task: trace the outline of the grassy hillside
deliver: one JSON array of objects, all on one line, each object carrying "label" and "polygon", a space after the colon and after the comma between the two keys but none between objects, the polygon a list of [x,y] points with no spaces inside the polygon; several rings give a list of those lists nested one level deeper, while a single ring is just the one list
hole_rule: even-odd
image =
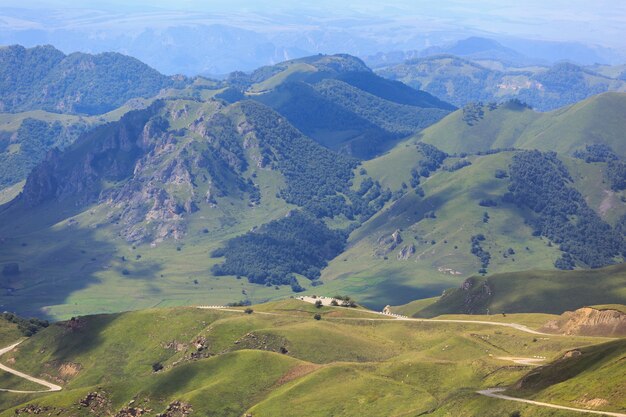
[{"label": "grassy hillside", "polygon": [[471,278],[460,288],[449,289],[435,302],[428,305],[414,303],[398,309],[405,314],[418,317],[435,317],[443,314],[528,313],[541,313],[560,314],[566,311],[572,311],[582,307],[603,303],[625,304],[626,300],[626,267],[624,264],[595,270],[575,271],[527,271],[495,274],[485,278]]},{"label": "grassy hillside", "polygon": [[[484,241],[478,245],[491,255],[486,269],[488,274],[553,268],[561,252],[559,246],[536,231],[537,215],[525,206],[510,202],[503,198],[508,191],[512,180],[508,174],[516,152],[508,151],[491,154],[447,157],[438,171],[421,178],[418,187],[414,185],[415,173],[424,163],[424,157],[417,149],[420,139],[416,137],[398,145],[381,157],[365,162],[355,181],[355,188],[368,176],[395,192],[393,200],[374,216],[351,234],[346,252],[334,259],[323,273],[327,293],[347,292],[373,307],[380,308],[394,299],[408,301],[440,295],[444,289],[454,286],[483,268],[471,238],[482,235]],[[605,222],[615,226],[626,212],[626,205],[620,200],[625,194],[612,191],[606,181],[607,164],[591,163],[563,156],[561,160],[572,177],[567,183],[584,197],[585,204]],[[428,130],[424,134],[453,120],[453,114]],[[438,141],[431,142],[450,152],[457,151]],[[398,232],[401,241],[391,242],[394,232]],[[556,201],[553,196],[544,200],[552,202],[554,208]],[[514,110],[497,109],[493,112],[510,112]],[[498,143],[497,147],[510,145]]]},{"label": "grassy hillside", "polygon": [[[323,273],[322,278],[326,283],[324,290],[330,292],[349,293],[369,305],[379,308],[396,300],[408,301],[439,295],[445,289],[459,284],[463,278],[475,274],[481,267],[478,258],[471,253],[471,237],[482,233],[486,238],[485,248],[491,252],[492,258],[489,268],[490,273],[552,267],[559,254],[558,248],[549,246],[546,240],[532,235],[532,229],[526,222],[532,218],[531,213],[508,203],[501,203],[496,207],[484,207],[479,204],[483,199],[496,199],[505,193],[508,181],[493,177],[496,169],[507,169],[512,153],[501,154],[468,158],[473,164],[456,171],[450,172],[441,170],[421,182],[425,195],[422,199],[409,187],[399,199],[391,203],[351,234],[346,252],[335,259]],[[364,163],[367,173],[387,187],[401,189],[401,183],[410,184],[411,170],[420,158],[413,144],[407,141],[383,157]],[[383,242],[397,230],[403,242],[394,245]],[[515,256],[507,255],[508,248],[514,248]],[[402,250],[412,252],[403,257]],[[485,211],[490,218],[484,222]],[[455,163],[453,159],[445,164]]]},{"label": "grassy hillside", "polygon": [[[506,403],[483,401],[473,393],[476,389],[514,383],[528,371],[526,366],[511,366],[498,356],[532,356],[559,357],[563,351],[598,343],[594,338],[568,337],[539,340],[513,329],[498,329],[474,324],[414,323],[391,320],[354,320],[358,310],[350,309],[352,319],[341,318],[342,307],[323,307],[317,310],[313,305],[289,300],[269,305],[255,306],[253,314],[188,308],[156,309],[130,313],[84,317],[56,324],[29,339],[3,359],[19,370],[57,382],[65,388],[61,392],[41,395],[5,394],[0,399],[1,415],[13,415],[31,405],[59,415],[106,415],[120,412],[143,413],[137,409],[149,410],[148,415],[182,407],[193,412],[218,416],[240,416],[247,413],[257,416],[324,416],[330,414],[372,416],[392,410],[395,416],[429,411],[433,415],[490,416],[507,415],[520,407]],[[321,313],[321,320],[313,320],[313,312]],[[373,316],[364,312],[364,318]]]},{"label": "grassy hillside", "polygon": [[[584,407],[609,411],[614,410],[626,411],[626,403],[623,390],[625,374],[623,362],[626,357],[626,340],[622,339],[604,344],[591,346],[570,351],[555,361],[546,366],[541,367],[524,376],[509,392],[513,395],[556,404],[566,404],[577,403]],[[581,397],[580,392],[585,392]]]},{"label": "grassy hillside", "polygon": [[[2,276],[5,308],[29,315],[47,315],[65,318],[87,312],[109,312],[167,305],[263,301],[291,293],[278,285],[306,286],[319,275],[319,270],[342,244],[344,234],[330,231],[323,219],[342,229],[355,222],[355,216],[368,216],[370,202],[390,197],[354,195],[349,188],[357,160],[331,152],[303,135],[270,109],[251,100],[228,105],[220,101],[173,100],[161,100],[145,110],[128,113],[120,121],[97,128],[62,153],[54,153],[33,172],[20,198],[3,207],[2,218],[12,220],[1,223],[5,239],[0,264],[19,263],[19,273]],[[317,222],[313,230],[323,230],[337,238],[320,245],[318,258],[305,257],[295,263],[284,254],[293,249],[284,240],[303,242],[291,225],[265,237],[276,241],[271,259],[281,261],[269,271],[250,259],[245,272],[215,271],[225,255],[233,266],[232,255],[242,258],[242,251],[218,254],[214,251],[231,239],[252,231],[250,244],[264,243],[260,226],[283,217],[299,206],[312,215],[311,222]],[[311,244],[316,236],[306,236]],[[281,279],[273,279],[278,270]]]},{"label": "grassy hillside", "polygon": [[322,55],[291,61],[260,69],[247,76],[231,77],[229,82],[245,91],[248,96],[271,107],[284,116],[300,130],[320,143],[332,149],[367,159],[391,148],[397,139],[406,137],[436,122],[456,108],[424,92],[415,90],[400,82],[387,80],[376,75],[357,58],[344,55]]},{"label": "grassy hillside", "polygon": [[575,150],[584,148],[585,144],[598,143],[609,145],[621,158],[626,157],[626,145],[620,136],[624,128],[622,115],[626,105],[626,93],[606,93],[589,98],[574,105],[546,113],[538,113],[526,107],[513,103],[509,103],[495,107],[483,106],[472,106],[457,111],[419,135],[422,140],[450,153],[472,152],[491,149],[513,147],[527,149],[551,150],[566,155],[571,155]]}]

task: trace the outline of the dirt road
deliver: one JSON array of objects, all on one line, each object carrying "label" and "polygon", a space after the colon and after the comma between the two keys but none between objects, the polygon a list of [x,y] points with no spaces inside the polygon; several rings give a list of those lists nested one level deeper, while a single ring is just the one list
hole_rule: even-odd
[{"label": "dirt road", "polygon": [[[62,390],[62,387],[37,378],[28,375],[8,367],[0,363],[0,370],[7,372],[34,383],[44,386],[49,389],[45,390],[33,391],[27,391],[4,389],[0,388],[0,391],[4,392],[19,393],[29,394],[36,393],[40,393],[60,391]],[[0,356],[1,356],[11,351],[17,347],[21,342],[16,343],[0,350]]]},{"label": "dirt road", "polygon": [[609,412],[576,408],[541,402],[513,397],[501,394],[506,389],[498,388],[493,388],[491,389],[477,391],[478,394],[492,398],[529,404],[542,407],[578,412],[583,413],[616,417],[626,417],[626,414],[622,413]]}]

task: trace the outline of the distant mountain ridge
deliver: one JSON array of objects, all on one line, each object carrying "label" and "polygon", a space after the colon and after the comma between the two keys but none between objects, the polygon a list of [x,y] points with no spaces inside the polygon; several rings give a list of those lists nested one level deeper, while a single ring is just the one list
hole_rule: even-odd
[{"label": "distant mountain ridge", "polygon": [[77,53],[66,55],[51,46],[27,48],[17,45],[0,48],[0,112],[16,112],[32,110],[44,110],[61,113],[94,115],[108,112],[122,105],[130,99],[140,97],[147,98],[156,95],[161,89],[184,83],[184,79],[179,79],[165,76],[134,58],[117,53],[104,53],[96,55]]},{"label": "distant mountain ridge", "polygon": [[537,110],[546,111],[572,104],[596,94],[611,91],[626,91],[626,82],[618,77],[612,78],[574,64],[563,62],[547,67],[542,66],[521,68],[506,67],[500,68],[484,65],[481,60],[450,54],[446,54],[408,60],[403,63],[378,69],[377,73],[382,76],[403,82],[415,88],[422,89],[460,107],[472,102],[499,102],[513,98],[524,101]]},{"label": "distant mountain ridge", "polygon": [[275,66],[265,67],[251,73],[233,73],[225,83],[241,90],[244,94],[239,99],[248,98],[262,102],[286,117],[301,131],[326,146],[365,159],[370,158],[390,148],[395,140],[405,137],[438,121],[455,107],[425,92],[414,89],[400,82],[385,79],[373,73],[360,59],[347,55],[320,55],[286,62]]}]

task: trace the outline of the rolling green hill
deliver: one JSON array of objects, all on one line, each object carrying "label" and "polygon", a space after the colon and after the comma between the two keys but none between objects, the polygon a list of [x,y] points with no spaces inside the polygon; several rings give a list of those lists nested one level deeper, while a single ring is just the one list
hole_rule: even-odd
[{"label": "rolling green hill", "polygon": [[[15,350],[3,356],[2,361],[23,372],[61,384],[63,391],[37,395],[4,393],[0,400],[1,415],[17,415],[34,411],[64,415],[154,414],[181,415],[191,412],[220,416],[326,416],[330,414],[351,416],[402,415],[427,412],[434,416],[502,416],[521,409],[524,415],[562,417],[566,414],[479,397],[474,391],[495,386],[512,385],[529,371],[527,366],[514,366],[501,356],[515,356],[557,358],[567,351],[601,343],[603,339],[583,337],[565,337],[543,340],[515,329],[464,323],[410,322],[386,319],[368,320],[376,316],[364,311],[335,307],[316,308],[310,304],[289,300],[256,307],[250,315],[240,311],[204,310],[193,308],[155,309],[121,314],[80,317],[54,324],[25,341]],[[602,409],[619,410],[622,405],[617,398],[609,397]],[[585,391],[572,389],[566,403],[575,405]],[[321,314],[320,320],[313,320],[313,313]],[[613,391],[620,395],[622,387],[614,387]]]},{"label": "rolling green hill", "polygon": [[[617,236],[626,208],[620,198],[624,192],[614,193],[603,180],[607,167],[602,163],[589,164],[576,159],[562,158],[573,179],[564,181],[564,191],[570,187],[571,196],[581,193],[578,202],[581,212],[588,213],[588,222],[598,222],[597,231],[612,226],[614,230],[596,234],[598,241],[579,250],[563,242],[585,242],[592,234],[581,240],[572,237],[587,223],[567,222],[557,226],[548,216],[537,212],[523,199],[517,202],[505,198],[515,184],[510,176],[512,163],[524,152],[507,151],[484,155],[445,158],[441,168],[425,178],[415,174],[424,166],[424,156],[417,149],[419,141],[415,139],[402,143],[386,154],[363,164],[363,175],[356,176],[355,187],[363,177],[369,176],[397,193],[391,202],[351,234],[345,252],[333,260],[323,272],[322,278],[329,293],[349,293],[372,307],[381,308],[401,298],[401,304],[417,299],[440,295],[444,289],[458,285],[463,279],[480,272],[487,274],[553,268],[563,254],[562,250],[579,252],[577,263],[580,267],[586,251],[602,247],[609,236]],[[547,197],[549,191],[534,190],[542,194],[552,210],[559,210],[556,197]],[[619,246],[608,251],[620,263]],[[548,166],[538,162],[535,167]],[[603,210],[610,204],[612,210]]]},{"label": "rolling green hill", "polygon": [[626,157],[626,145],[622,139],[623,124],[625,120],[621,116],[626,106],[626,94],[618,93],[606,93],[588,99],[565,108],[546,113],[538,113],[516,102],[511,102],[496,106],[469,106],[450,115],[439,123],[420,134],[422,140],[450,153],[475,152],[481,150],[510,147],[551,151],[569,155],[588,144],[599,143],[610,146],[621,158]]},{"label": "rolling green hill", "polygon": [[[269,108],[251,100],[228,105],[221,101],[158,100],[146,109],[126,113],[120,121],[103,125],[86,134],[63,152],[52,152],[31,174],[20,196],[2,207],[3,248],[0,265],[17,263],[20,271],[2,276],[4,308],[27,314],[69,317],[88,311],[108,312],[162,305],[198,303],[205,299],[213,303],[261,301],[290,294],[279,285],[290,285],[295,291],[319,276],[319,271],[343,246],[346,233],[328,228],[343,229],[373,214],[390,196],[373,184],[362,195],[351,191],[349,186],[357,161],[324,148],[302,134]],[[268,269],[268,262],[258,257],[246,259],[244,270],[235,273],[248,279],[246,283],[227,273],[249,253],[261,253],[267,240],[275,240],[269,258],[281,263]],[[312,250],[321,236],[329,237],[315,249],[316,256],[304,256],[295,261],[287,255],[293,251],[289,242],[297,242],[304,251]],[[293,225],[284,217],[299,207],[309,214]],[[304,230],[313,234],[304,239],[297,235]],[[283,218],[262,229],[258,226]],[[253,233],[228,243],[247,232]],[[81,302],[70,301],[76,295]]]},{"label": "rolling green hill", "polygon": [[284,116],[301,131],[325,146],[362,158],[367,159],[386,151],[399,139],[410,135],[436,122],[456,108],[427,93],[415,90],[400,82],[387,80],[376,75],[357,58],[346,55],[321,55],[286,62],[270,67],[264,67],[250,74],[233,74],[227,82],[243,91],[251,98],[270,106]]},{"label": "rolling green hill", "polygon": [[598,304],[602,300],[612,300],[606,303],[622,304],[626,303],[626,266],[622,264],[601,269],[578,271],[531,271],[500,273],[485,277],[470,277],[459,287],[447,290],[430,304],[418,303],[400,309],[405,314],[417,317],[433,317],[445,314],[465,314],[538,313],[560,314],[566,311],[572,311],[582,307]]},{"label": "rolling green hill", "polygon": [[[0,267],[19,265],[0,276],[0,305],[26,315],[55,318],[156,307],[196,304],[258,303],[298,292],[351,295],[368,307],[379,308],[437,295],[471,276],[532,270],[596,268],[623,261],[626,224],[625,168],[620,113],[625,96],[614,93],[597,96],[565,109],[540,115],[516,100],[499,105],[469,106],[416,133],[448,112],[450,106],[423,92],[377,76],[354,57],[337,55],[311,57],[260,69],[250,74],[233,74],[224,82],[201,79],[137,103],[139,109],[128,112],[130,104],[98,118],[40,112],[3,115],[6,128],[18,132],[24,123],[36,126],[24,137],[46,142],[28,155],[44,160],[31,171],[23,188],[20,183],[0,196],[7,203],[0,207]],[[43,152],[67,129],[79,122],[96,125],[62,150]],[[4,153],[20,151],[19,133],[12,134]],[[536,147],[558,153],[524,151]]]},{"label": "rolling green hill", "polygon": [[[598,409],[611,410],[606,405],[610,402],[625,410],[626,404],[621,388],[624,384],[625,373],[623,367],[623,362],[626,357],[626,340],[622,339],[603,344],[591,346],[566,352],[562,357],[525,375],[509,392],[513,395],[540,401],[564,405],[569,403],[574,399],[583,406]],[[584,388],[585,396],[581,397],[575,393]]]},{"label": "rolling green hill", "polygon": [[[5,293],[1,298],[6,307],[24,314],[66,318],[80,314],[198,303],[262,302],[300,291],[347,294],[376,309],[438,295],[473,275],[555,268],[589,268],[621,261],[619,230],[624,230],[624,190],[613,191],[606,178],[611,162],[590,162],[565,156],[518,151],[490,151],[466,156],[445,154],[415,137],[400,143],[380,157],[361,163],[316,144],[268,107],[251,100],[234,102],[174,98],[157,101],[148,109],[132,112],[119,121],[96,128],[62,153],[54,153],[30,175],[22,196],[2,208],[0,232],[4,238],[0,264],[19,263],[20,274],[0,277]],[[539,169],[549,168],[557,188],[519,187],[539,183],[527,176],[530,171],[546,177]],[[283,218],[296,208],[308,213],[303,224]],[[531,203],[530,194],[538,201],[551,201],[547,211]],[[583,222],[550,214],[574,212]],[[502,107],[493,112],[513,112]]]}]

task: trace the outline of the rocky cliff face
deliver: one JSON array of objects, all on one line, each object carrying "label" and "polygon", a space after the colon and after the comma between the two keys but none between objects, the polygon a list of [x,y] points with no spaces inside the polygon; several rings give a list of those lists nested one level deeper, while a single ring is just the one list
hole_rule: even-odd
[{"label": "rocky cliff face", "polygon": [[613,337],[622,337],[626,336],[626,314],[619,311],[610,309],[604,310],[599,310],[594,308],[587,307],[571,312],[565,312],[559,319],[548,322],[542,327],[541,331],[545,332],[572,335],[596,336]]},{"label": "rocky cliff face", "polygon": [[[21,204],[25,210],[44,204],[69,204],[73,207],[86,207],[92,205],[105,205],[108,216],[106,223],[119,227],[118,234],[131,242],[159,242],[169,238],[180,239],[186,234],[190,216],[202,209],[212,209],[230,199],[247,200],[250,207],[259,204],[261,196],[254,170],[277,170],[284,174],[285,167],[281,163],[285,150],[276,144],[290,141],[291,135],[300,134],[294,129],[272,130],[273,125],[282,119],[269,108],[254,103],[255,112],[250,114],[244,111],[241,104],[227,105],[220,101],[198,102],[187,100],[157,101],[147,109],[128,113],[119,122],[107,124],[85,135],[64,152],[51,151],[45,160],[30,175],[22,193],[12,204]],[[299,138],[315,145],[312,140]],[[278,134],[286,136],[277,139]]]},{"label": "rocky cliff face", "polygon": [[20,198],[28,209],[46,201],[55,200],[76,199],[78,205],[96,201],[102,189],[102,181],[118,181],[132,175],[136,162],[153,144],[152,138],[162,133],[167,128],[163,123],[159,124],[152,120],[164,103],[159,102],[147,109],[128,113],[118,123],[112,123],[99,127],[83,136],[71,147],[62,153],[56,150],[50,151],[43,163],[34,169],[29,176]]}]

